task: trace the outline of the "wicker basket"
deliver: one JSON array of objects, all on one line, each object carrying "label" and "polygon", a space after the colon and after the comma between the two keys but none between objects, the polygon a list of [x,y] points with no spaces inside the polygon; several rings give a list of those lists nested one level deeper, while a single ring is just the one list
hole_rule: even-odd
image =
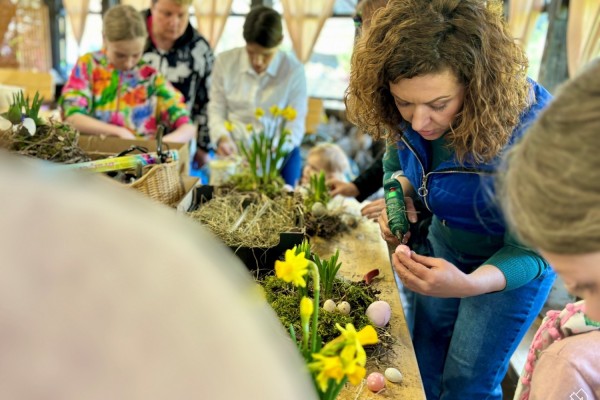
[{"label": "wicker basket", "polygon": [[168,163],[152,165],[144,167],[143,173],[142,177],[129,185],[131,187],[145,194],[151,198],[164,204],[171,206],[175,205],[184,195],[184,186],[180,175],[179,162],[168,162]]}]

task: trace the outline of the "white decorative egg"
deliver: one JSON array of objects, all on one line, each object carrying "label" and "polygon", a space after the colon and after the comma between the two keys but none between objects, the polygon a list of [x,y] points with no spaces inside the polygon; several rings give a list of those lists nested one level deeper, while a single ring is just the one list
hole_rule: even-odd
[{"label": "white decorative egg", "polygon": [[323,309],[328,312],[334,312],[336,308],[336,303],[331,299],[329,299],[325,301],[323,305]]},{"label": "white decorative egg", "polygon": [[387,379],[391,382],[395,383],[399,383],[401,382],[403,378],[402,374],[398,369],[394,368],[387,368],[384,374]]},{"label": "white decorative egg", "polygon": [[326,215],[327,213],[327,208],[323,204],[319,202],[316,202],[312,205],[311,210],[312,214],[316,217],[320,217]]},{"label": "white decorative egg", "polygon": [[387,302],[383,301],[375,301],[366,309],[366,314],[369,319],[375,326],[380,327],[385,327],[388,323],[390,319],[391,315],[391,307]]},{"label": "white decorative egg", "polygon": [[351,308],[350,304],[346,301],[341,301],[337,306],[339,312],[345,315],[347,315],[350,313],[351,309]]}]

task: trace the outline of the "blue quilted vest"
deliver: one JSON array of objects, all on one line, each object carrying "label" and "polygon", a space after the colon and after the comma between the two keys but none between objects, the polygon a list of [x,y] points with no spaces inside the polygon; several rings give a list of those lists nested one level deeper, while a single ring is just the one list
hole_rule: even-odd
[{"label": "blue quilted vest", "polygon": [[[398,145],[398,153],[403,172],[427,207],[435,215],[447,226],[481,234],[494,235],[503,235],[505,231],[505,223],[495,193],[494,183],[496,170],[500,164],[502,155],[487,163],[467,163],[459,164],[453,157],[431,170],[431,156],[430,144],[411,128],[404,128],[402,138]],[[533,98],[532,104],[522,115],[519,123],[514,130],[512,137],[502,153],[512,146],[525,132],[527,128],[551,99],[551,95],[540,85],[530,80]]]}]

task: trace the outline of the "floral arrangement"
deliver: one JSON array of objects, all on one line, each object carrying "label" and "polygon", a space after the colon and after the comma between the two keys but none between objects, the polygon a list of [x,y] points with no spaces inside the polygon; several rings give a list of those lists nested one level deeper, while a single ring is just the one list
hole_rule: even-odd
[{"label": "floral arrangement", "polygon": [[[280,190],[283,186],[283,181],[279,174],[285,158],[289,152],[285,145],[291,133],[286,127],[287,122],[296,119],[296,111],[290,107],[282,109],[275,105],[269,108],[270,115],[266,115],[265,111],[261,108],[255,109],[255,117],[262,129],[257,131],[254,124],[247,124],[246,129],[250,135],[250,143],[243,141],[238,142],[238,148],[247,161],[249,173],[242,174],[242,179],[233,177],[234,185],[244,190],[254,190],[261,189],[267,192]],[[231,133],[234,129],[234,124],[230,121],[225,121],[225,127]]]},{"label": "floral arrangement", "polygon": [[[300,312],[302,332],[301,340],[299,343],[294,328],[290,325],[290,334],[293,340],[298,343],[299,349],[306,361],[309,370],[315,384],[315,388],[321,400],[335,400],[347,381],[354,385],[359,384],[365,376],[366,353],[363,346],[378,343],[377,332],[373,326],[367,325],[359,331],[349,322],[344,328],[339,324],[335,325],[341,335],[322,346],[317,329],[319,322],[320,295],[322,287],[331,287],[331,283],[335,277],[335,273],[339,268],[336,253],[335,259],[328,263],[320,262],[318,266],[312,261],[310,246],[306,240],[300,245],[286,251],[284,260],[275,262],[276,276],[284,281],[292,284],[297,287],[302,295],[300,302]],[[313,298],[311,299],[306,295],[307,279],[309,275],[312,279],[313,285]],[[325,271],[328,267],[332,271]]]},{"label": "floral arrangement", "polygon": [[20,155],[61,163],[72,164],[90,160],[78,144],[79,132],[68,124],[55,121],[51,119],[47,121],[39,115],[44,100],[37,91],[32,100],[24,95],[22,91],[17,94],[13,94],[12,101],[7,112],[0,115],[0,146]]}]

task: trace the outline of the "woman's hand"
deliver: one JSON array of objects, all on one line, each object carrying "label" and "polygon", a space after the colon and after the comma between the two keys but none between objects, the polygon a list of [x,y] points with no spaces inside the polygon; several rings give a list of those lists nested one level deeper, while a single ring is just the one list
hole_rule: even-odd
[{"label": "woman's hand", "polygon": [[421,294],[436,297],[451,298],[459,298],[471,296],[478,294],[473,288],[468,275],[459,270],[455,265],[441,258],[428,257],[416,254],[409,249],[407,245],[399,245],[392,256],[392,264],[401,281],[408,289]]},{"label": "woman's hand", "polygon": [[[389,228],[389,224],[388,220],[387,211],[385,207],[385,202],[378,219],[379,224],[382,238],[390,245],[395,247],[401,244],[399,239],[393,234]],[[415,223],[418,221],[416,209],[414,205],[413,199],[410,197],[404,197],[405,202],[407,218],[410,223]],[[406,244],[410,236],[410,231],[404,234],[402,239],[402,243]]]},{"label": "woman's hand", "polygon": [[399,245],[392,256],[392,264],[400,279],[406,287],[420,294],[436,297],[450,297],[459,298],[473,296],[503,290],[506,285],[506,279],[504,275],[496,266],[488,264],[481,266],[468,275],[464,273],[451,263],[441,258],[428,257],[416,254],[410,250],[408,246]]},{"label": "woman's hand", "polygon": [[227,136],[222,136],[219,140],[217,144],[216,153],[219,156],[226,157],[237,153],[237,147],[231,138]]},{"label": "woman's hand", "polygon": [[337,195],[342,195],[348,197],[357,197],[360,193],[357,187],[354,183],[349,182],[345,182],[338,180],[334,179],[326,182],[326,184],[330,191],[330,195],[333,197]]},{"label": "woman's hand", "polygon": [[385,200],[382,198],[373,201],[366,205],[361,209],[361,214],[371,220],[377,221],[380,216],[381,212],[385,209]]}]

